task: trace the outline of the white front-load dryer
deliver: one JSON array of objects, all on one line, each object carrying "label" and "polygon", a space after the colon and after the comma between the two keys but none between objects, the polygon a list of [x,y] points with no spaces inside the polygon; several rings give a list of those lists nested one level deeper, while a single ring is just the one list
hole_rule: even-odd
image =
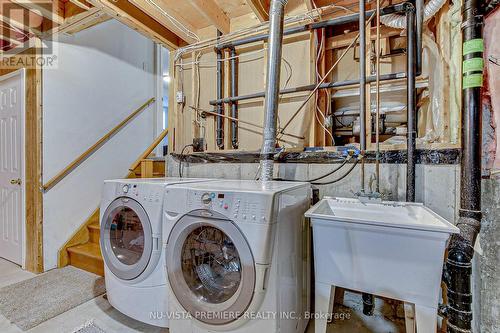
[{"label": "white front-load dryer", "polygon": [[201,182],[206,180],[200,179],[176,178],[156,178],[152,179],[125,179],[104,181],[100,211],[100,241],[101,251],[104,261],[105,282],[108,300],[113,307],[130,317],[149,324],[162,327],[168,327],[168,289],[166,285],[165,262],[165,250],[162,235],[162,214],[163,200],[166,186],[184,182]]},{"label": "white front-load dryer", "polygon": [[217,332],[250,333],[267,332],[303,333],[308,321],[310,286],[308,243],[309,228],[305,224],[304,213],[310,205],[310,187],[309,183],[287,182],[229,181],[191,184],[177,184],[166,189],[164,211],[165,216],[164,233],[167,240],[166,263],[169,286],[169,310],[175,315],[171,317],[169,329],[170,333],[210,333]]}]

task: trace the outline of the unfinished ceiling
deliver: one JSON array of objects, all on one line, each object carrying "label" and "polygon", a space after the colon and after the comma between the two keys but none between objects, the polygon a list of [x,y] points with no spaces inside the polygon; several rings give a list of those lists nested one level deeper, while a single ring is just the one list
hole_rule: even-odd
[{"label": "unfinished ceiling", "polygon": [[[209,30],[211,35],[216,29],[225,34],[263,22],[268,20],[269,0],[188,0],[184,1],[170,0],[11,0],[3,0],[0,10],[0,20],[2,24],[2,30],[0,34],[0,45],[2,53],[14,49],[24,49],[32,37],[50,38],[56,33],[74,33],[108,19],[115,18],[155,41],[173,49],[205,39]],[[286,9],[287,16],[302,13],[316,8],[333,5],[340,6],[349,11],[357,11],[358,2],[354,0],[289,0]],[[389,1],[395,3],[402,1]]]},{"label": "unfinished ceiling", "polygon": [[0,41],[0,45],[1,49],[0,54],[15,53],[33,45],[27,41],[33,40],[34,37],[40,37],[45,39],[49,39],[56,33],[66,32],[67,33],[73,33],[108,19],[111,17],[94,8],[85,1],[75,0],[2,0],[0,8],[0,20],[1,24]]}]

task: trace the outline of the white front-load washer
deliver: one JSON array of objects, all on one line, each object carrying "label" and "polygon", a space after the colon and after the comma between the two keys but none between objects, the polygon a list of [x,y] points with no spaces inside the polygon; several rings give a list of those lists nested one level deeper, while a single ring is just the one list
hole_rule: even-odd
[{"label": "white front-load washer", "polygon": [[172,184],[187,182],[196,182],[207,181],[202,179],[176,178],[154,178],[150,179],[124,179],[104,181],[100,211],[100,241],[101,251],[104,261],[105,281],[108,301],[114,307],[131,318],[153,325],[163,327],[168,327],[168,289],[166,285],[164,242],[162,238],[162,210],[165,187]]},{"label": "white front-load washer", "polygon": [[169,309],[172,314],[169,331],[173,333],[207,333],[228,331],[236,333],[280,332],[293,333],[304,333],[308,320],[310,285],[310,261],[308,255],[309,231],[303,215],[310,205],[310,184],[295,182],[265,182],[238,180],[224,180],[207,183],[187,184],[176,184],[166,189],[164,209],[165,216],[164,233],[167,238],[166,265],[170,290],[169,297]]}]

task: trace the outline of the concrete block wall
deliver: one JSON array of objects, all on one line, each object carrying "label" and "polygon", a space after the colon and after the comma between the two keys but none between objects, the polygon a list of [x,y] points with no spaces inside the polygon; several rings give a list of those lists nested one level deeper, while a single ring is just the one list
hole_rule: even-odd
[{"label": "concrete block wall", "polygon": [[[456,220],[458,205],[459,165],[417,165],[416,189],[418,202],[422,202],[441,216],[452,222]],[[255,179],[258,173],[258,163],[183,163],[183,177],[197,177],[227,179]],[[406,196],[406,165],[400,164],[381,164],[380,187],[385,200],[404,201]],[[339,165],[320,164],[282,163],[275,166],[275,176],[283,179],[306,180],[320,176],[337,167]],[[352,197],[360,190],[360,167],[359,165],[344,179],[332,185],[318,186],[320,197],[327,196]],[[178,161],[169,155],[166,162],[168,176],[178,176]],[[374,180],[375,164],[365,164],[366,186],[370,185],[370,177]],[[334,180],[342,174],[350,167],[346,166],[333,175],[320,181]],[[375,190],[375,181],[371,185]]]},{"label": "concrete block wall", "polygon": [[[473,278],[474,288],[474,322],[475,332],[487,333],[500,332],[500,265],[500,179],[483,180],[483,206],[484,216],[482,229],[476,249]],[[422,202],[437,213],[451,222],[456,222],[458,213],[459,201],[460,165],[424,165],[418,164],[416,172],[416,193],[418,202]],[[258,163],[183,163],[183,177],[200,177],[226,179],[255,179],[258,173]],[[406,164],[381,164],[381,191],[388,200],[404,201],[406,194]],[[276,164],[275,176],[287,179],[305,180],[313,178],[326,173],[339,165],[317,164]],[[358,165],[350,175],[341,181],[331,185],[319,186],[320,196],[333,196],[354,197],[360,186],[360,169]],[[168,155],[166,164],[168,176],[178,176],[178,161]],[[374,174],[375,164],[367,164],[365,169],[367,180]],[[325,180],[331,180],[343,174],[342,170]]]}]

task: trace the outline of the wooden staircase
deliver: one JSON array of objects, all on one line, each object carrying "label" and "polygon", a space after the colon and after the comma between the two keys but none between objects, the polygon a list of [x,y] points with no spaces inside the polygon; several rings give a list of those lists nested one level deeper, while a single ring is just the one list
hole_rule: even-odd
[{"label": "wooden staircase", "polygon": [[[59,251],[59,258],[58,267],[64,267],[68,264],[102,276],[104,275],[104,264],[100,248],[100,240],[99,209],[96,209],[91,216]],[[165,162],[164,158],[149,158],[141,160],[135,168],[131,169],[127,178],[157,178],[165,176]]]}]

